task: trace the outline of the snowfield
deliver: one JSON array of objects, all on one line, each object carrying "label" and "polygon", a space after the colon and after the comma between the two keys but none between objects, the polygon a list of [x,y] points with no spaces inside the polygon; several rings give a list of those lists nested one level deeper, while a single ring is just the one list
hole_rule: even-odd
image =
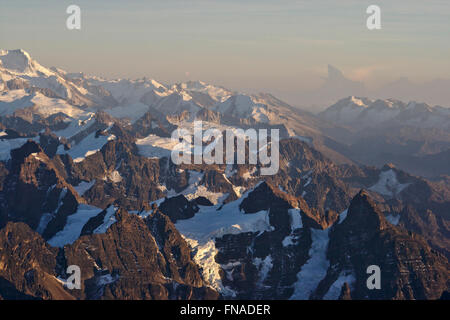
[{"label": "snowfield", "polygon": [[399,194],[406,188],[411,184],[408,183],[404,184],[400,184],[397,179],[396,173],[392,170],[385,171],[380,173],[379,181],[373,186],[368,189],[374,191],[382,195],[393,197]]},{"label": "snowfield", "polygon": [[100,213],[102,209],[92,206],[83,204],[79,204],[77,212],[67,217],[67,222],[63,230],[59,231],[55,236],[48,240],[48,242],[51,246],[58,247],[62,247],[67,244],[71,244],[76,241],[79,237],[83,226],[87,223],[89,219],[95,216]]},{"label": "snowfield", "polygon": [[101,135],[95,138],[96,133],[93,132],[70,149],[66,151],[63,145],[58,146],[57,154],[68,154],[72,157],[74,162],[81,162],[87,157],[99,151],[107,142],[115,139],[115,136],[111,134],[112,135],[105,136]]},{"label": "snowfield", "polygon": [[311,229],[312,239],[312,245],[309,253],[310,259],[302,267],[300,271],[297,275],[297,281],[294,285],[294,292],[290,299],[291,300],[308,300],[310,295],[314,292],[320,282],[325,276],[329,266],[329,262],[326,256],[329,240],[329,229],[323,230]]},{"label": "snowfield", "polygon": [[273,229],[269,224],[268,211],[263,211],[253,214],[246,214],[240,211],[239,206],[242,201],[246,196],[245,194],[242,198],[233,202],[226,204],[220,209],[220,205],[209,207],[200,206],[200,210],[195,216],[190,219],[177,221],[176,227],[193,249],[195,253],[194,260],[203,268],[203,275],[212,287],[226,296],[233,296],[236,294],[231,290],[223,286],[220,275],[221,266],[215,262],[215,258],[217,251],[214,241],[216,237],[221,237],[226,234],[235,234],[247,232],[262,232]]},{"label": "snowfield", "polygon": [[170,138],[165,138],[152,134],[142,139],[138,139],[136,142],[140,155],[149,158],[161,158],[165,157],[170,158],[171,153],[175,148],[175,147],[179,142]]},{"label": "snowfield", "polygon": [[28,140],[33,140],[37,142],[39,141],[39,137],[29,138],[6,139],[1,139],[1,136],[0,139],[0,159],[1,161],[5,161],[10,160],[11,156],[10,154],[11,150],[19,148],[25,144]]}]

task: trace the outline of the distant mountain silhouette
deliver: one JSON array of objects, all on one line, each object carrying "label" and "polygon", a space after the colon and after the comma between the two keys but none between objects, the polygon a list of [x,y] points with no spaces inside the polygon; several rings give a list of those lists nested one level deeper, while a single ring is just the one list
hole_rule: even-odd
[{"label": "distant mountain silhouette", "polygon": [[323,85],[319,88],[313,91],[306,93],[305,94],[302,100],[302,104],[305,105],[314,106],[314,111],[323,111],[328,106],[343,97],[352,95],[361,96],[366,96],[367,94],[365,86],[362,82],[351,80],[345,77],[342,71],[331,65],[328,65],[328,74]]},{"label": "distant mountain silhouette", "polygon": [[450,79],[436,79],[422,83],[414,83],[404,76],[396,80],[386,84],[380,88],[371,90],[365,87],[364,82],[354,81],[346,77],[342,71],[331,65],[328,65],[328,76],[324,78],[325,82],[317,89],[307,92],[298,95],[296,105],[315,113],[323,111],[330,105],[336,101],[349,96],[363,96],[375,99],[397,99],[409,102],[412,101],[425,102],[432,105],[440,105],[446,107],[450,107],[450,92],[448,89],[450,86]]},{"label": "distant mountain silhouette", "polygon": [[450,79],[436,79],[423,83],[417,83],[411,82],[406,76],[392,82],[373,92],[369,93],[369,95],[375,98],[380,98],[384,99],[391,98],[399,99],[409,101],[413,100],[420,101],[435,105],[439,105],[449,107],[450,105],[450,91],[447,89],[450,88]]}]

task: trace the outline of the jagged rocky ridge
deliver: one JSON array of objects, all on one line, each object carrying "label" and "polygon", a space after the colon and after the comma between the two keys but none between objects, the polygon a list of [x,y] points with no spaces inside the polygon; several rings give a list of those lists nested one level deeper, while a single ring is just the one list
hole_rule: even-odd
[{"label": "jagged rocky ridge", "polygon": [[[0,297],[7,299],[214,299],[218,298],[275,299],[436,299],[448,288],[449,228],[450,191],[447,183],[435,182],[411,175],[390,165],[379,168],[352,164],[338,164],[322,154],[339,157],[323,145],[341,146],[318,133],[319,121],[296,111],[270,95],[246,96],[202,83],[181,84],[168,88],[150,79],[110,81],[38,66],[22,51],[12,55],[25,56],[26,66],[12,71],[5,62],[0,66],[4,97],[19,94],[13,111],[9,103],[0,105],[0,224]],[[171,130],[190,123],[195,117],[224,130],[230,127],[281,128],[280,171],[274,176],[260,176],[260,165],[174,165],[168,157]],[[63,289],[64,269],[73,263],[82,267],[82,291]],[[368,291],[365,285],[367,264],[379,264],[382,270],[382,291]],[[40,88],[34,77],[48,80],[46,88]],[[297,127],[292,126],[291,114]]]},{"label": "jagged rocky ridge", "polygon": [[[85,235],[81,237],[74,243],[63,248],[50,247],[43,238],[24,224],[10,222],[0,230],[0,259],[1,263],[0,278],[2,282],[0,289],[0,296],[6,299],[128,299],[217,299],[219,294],[207,286],[202,278],[197,266],[191,259],[189,247],[167,217],[157,210],[145,220],[120,209],[115,215],[116,221],[106,233]],[[63,287],[62,283],[67,276],[65,271],[68,265],[78,265],[82,271],[82,290],[68,290]]]},{"label": "jagged rocky ridge", "polygon": [[[258,171],[246,166],[231,168],[225,166],[207,167],[200,165],[177,168],[166,159],[147,159],[138,155],[128,135],[117,127],[115,131],[118,138],[109,142],[98,152],[79,162],[74,162],[68,155],[48,157],[38,143],[30,141],[20,148],[12,151],[10,160],[2,165],[2,199],[6,199],[2,217],[3,225],[10,221],[24,222],[48,240],[63,229],[69,216],[76,214],[78,206],[87,203],[98,208],[94,215],[85,223],[80,231],[81,238],[65,247],[63,251],[73,250],[74,263],[89,271],[86,276],[86,288],[80,293],[68,293],[76,298],[175,298],[173,283],[181,283],[199,289],[204,295],[197,296],[187,287],[190,293],[180,297],[212,298],[216,297],[253,299],[266,298],[337,298],[333,285],[341,274],[330,274],[331,267],[325,267],[322,279],[316,279],[316,283],[304,293],[302,285],[302,270],[316,254],[314,241],[325,241],[320,250],[327,254],[330,266],[337,264],[334,257],[341,249],[325,249],[337,246],[335,238],[346,237],[339,233],[339,214],[350,204],[352,189],[365,185],[377,185],[376,174],[382,174],[387,169],[396,171],[404,182],[411,181],[407,188],[399,191],[402,199],[395,199],[400,203],[406,202],[405,208],[420,208],[412,202],[407,204],[407,190],[423,181],[389,167],[378,170],[336,166],[304,143],[294,139],[281,141],[280,149],[283,164],[278,175],[269,177],[262,183]],[[104,237],[120,228],[121,224],[125,231],[140,240],[126,240],[121,246],[128,247],[135,241],[144,241],[144,237],[154,237],[162,256],[163,264],[173,280],[163,283],[152,284],[157,291],[140,296],[130,287],[118,288],[112,282],[105,288],[96,286],[96,282],[112,281],[120,274],[109,257],[99,265],[97,256],[87,256],[85,261],[74,252],[82,252],[80,241],[86,247],[98,247],[98,237]],[[207,290],[209,283],[202,268],[209,268],[196,258],[199,248],[186,243],[179,235],[173,222],[190,220],[205,208],[221,209],[208,199],[208,194],[228,194],[238,186],[249,192],[240,198],[236,192],[231,200],[223,202],[222,206],[240,203],[236,209],[244,216],[267,212],[267,226],[262,230],[226,233],[213,239],[217,253],[213,258],[218,266],[221,285]],[[347,285],[352,298],[437,298],[446,288],[447,261],[445,256],[430,249],[425,239],[433,246],[430,232],[418,232],[426,238],[419,241],[389,223],[365,193],[363,206],[384,224],[413,246],[408,252],[416,250],[428,252],[415,258],[420,266],[410,271],[420,284],[417,288],[413,285],[407,289],[392,289],[383,296],[372,296],[361,293],[364,274]],[[52,219],[44,230],[38,228],[44,214],[51,211],[48,203],[38,210],[36,204],[51,202],[54,185],[61,186],[55,197],[61,199],[61,190],[67,189],[72,200],[70,210],[53,211]],[[31,203],[21,211],[15,205],[12,189],[21,184],[40,190],[41,198],[30,198]],[[391,205],[392,197],[369,190],[386,210],[385,214],[400,214],[400,228],[409,217],[399,205]],[[206,197],[188,193],[167,197],[166,186],[177,186],[180,193],[192,186],[192,177],[199,173],[198,185],[207,190]],[[182,262],[171,268],[172,246],[166,247],[165,243],[173,232],[178,233],[176,252],[186,252]],[[108,208],[117,208],[113,222],[101,233],[98,229],[105,225]],[[362,195],[357,195],[350,206],[343,226],[352,219],[367,219],[353,215],[355,203]],[[378,232],[377,223],[368,226],[366,231],[357,222],[349,232]],[[445,222],[444,202],[435,206],[436,213],[428,212]],[[117,251],[117,238],[110,244],[102,238],[102,249]],[[182,278],[179,269],[196,270],[191,276],[197,280]],[[387,248],[396,245],[397,237],[390,236],[385,240]],[[438,279],[434,285],[425,277],[436,271]],[[129,231],[135,223],[140,224],[139,220],[146,224],[146,228]],[[75,189],[83,183],[90,187],[80,195]],[[119,172],[120,180],[108,178],[113,171]],[[394,282],[400,281],[394,270],[389,273]],[[138,277],[129,268],[126,277]],[[433,207],[431,198],[429,205],[426,201],[418,202],[424,206]],[[153,268],[153,263],[143,263],[142,268]],[[398,261],[408,260],[406,255],[399,255]],[[57,295],[43,298],[65,298],[69,296]],[[360,254],[365,248],[356,248],[354,254]],[[30,291],[26,296],[43,297]],[[53,249],[61,260],[61,249]],[[126,208],[136,213],[131,216],[125,212]],[[27,214],[31,206],[35,212],[32,216]],[[425,273],[418,272],[425,267],[431,269]],[[26,232],[38,236],[31,229]],[[336,196],[337,190],[341,191],[341,197]],[[144,274],[144,279],[155,275]],[[10,222],[3,228],[12,228]],[[165,231],[154,234],[157,229]],[[58,270],[53,275],[60,277]]]}]

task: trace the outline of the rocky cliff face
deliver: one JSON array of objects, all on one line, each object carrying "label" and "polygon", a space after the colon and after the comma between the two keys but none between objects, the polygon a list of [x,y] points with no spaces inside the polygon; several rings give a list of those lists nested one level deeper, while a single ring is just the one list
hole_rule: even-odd
[{"label": "rocky cliff face", "polygon": [[[93,128],[83,130],[67,141],[55,135],[49,130],[11,151],[10,157],[0,163],[0,295],[5,299],[348,299],[436,299],[448,289],[448,190],[440,185],[407,174],[390,165],[380,168],[336,165],[306,143],[295,138],[280,141],[280,170],[275,176],[260,176],[260,165],[174,165],[168,158],[147,158],[140,155],[134,139],[150,134],[164,135],[166,124],[157,116],[145,114],[134,127],[98,112],[92,120]],[[91,134],[97,139],[114,134],[100,149],[76,160],[60,150],[71,150]],[[62,286],[66,278],[65,269],[70,265],[80,265],[82,272],[82,290],[67,290]],[[382,290],[367,290],[367,270],[370,265],[380,265]],[[196,225],[182,234],[177,229],[179,223],[197,221],[198,216],[204,225]],[[203,229],[211,235],[206,245],[191,235]],[[56,235],[60,237],[71,235],[55,248],[48,244]],[[91,206],[89,212],[83,211],[84,206]],[[252,220],[252,216],[265,217]]]},{"label": "rocky cliff face", "polygon": [[[31,141],[11,152],[11,160],[0,165],[0,194],[2,198],[2,259],[0,296],[7,299],[215,299],[220,297],[246,299],[436,299],[449,288],[447,258],[430,248],[433,243],[446,250],[444,242],[438,240],[439,233],[445,238],[445,218],[432,212],[425,216],[403,192],[397,198],[372,191],[357,193],[342,216],[330,208],[343,208],[352,190],[338,179],[346,179],[352,185],[376,185],[382,171],[362,171],[352,167],[337,167],[302,143],[290,140],[282,144],[283,160],[279,174],[261,181],[257,171],[248,166],[227,168],[223,165],[209,168],[196,165],[180,170],[164,160],[148,159],[138,156],[132,139],[127,131],[117,127],[115,131],[118,139],[109,142],[98,152],[80,162],[75,162],[68,156],[54,155],[52,160],[38,143]],[[161,185],[177,186],[182,191],[192,183],[192,174],[199,175],[198,184],[213,194],[225,194],[223,204],[240,201],[238,208],[244,216],[267,212],[267,228],[263,231],[236,232],[222,234],[214,239],[216,254],[212,257],[219,267],[220,280],[225,291],[216,292],[205,278],[202,262],[192,258],[197,254],[180,234],[174,224],[178,221],[191,219],[205,208],[215,205],[204,196],[170,196],[152,205],[152,200],[161,199],[165,192]],[[98,207],[98,214],[84,222],[78,240],[59,249],[51,247],[45,242],[64,228],[70,216],[77,213],[78,205],[86,202]],[[67,265],[80,265],[82,272],[82,290],[66,290],[62,285]],[[381,267],[382,290],[367,290],[367,269],[371,264]],[[408,176],[399,173],[400,185],[419,185]],[[397,227],[385,217],[391,214],[400,214]],[[31,253],[30,265],[20,264],[26,251]],[[236,186],[253,189],[244,196],[236,192]],[[294,149],[301,147],[305,152],[301,157],[294,154]],[[247,179],[238,175],[253,171]],[[114,207],[116,213],[112,216],[107,212]],[[127,208],[141,214],[128,214]],[[438,199],[435,190],[431,199]],[[22,194],[31,194],[25,200]],[[18,245],[25,242],[30,247]]]},{"label": "rocky cliff face", "polygon": [[[39,235],[23,223],[10,223],[0,231],[0,296],[6,299],[24,298],[29,299],[184,299],[218,299],[218,293],[206,286],[196,264],[192,261],[190,249],[168,218],[157,210],[146,219],[142,219],[123,210],[119,210],[114,217],[116,221],[105,234],[91,234],[83,236],[73,244],[60,249],[50,247]],[[78,265],[81,270],[81,290],[67,290],[62,284],[68,276],[64,273],[68,265]]]},{"label": "rocky cliff face", "polygon": [[215,291],[206,287],[196,264],[191,260],[189,248],[168,218],[156,210],[146,220],[130,214],[120,209],[115,215],[115,222],[105,234],[94,234],[82,237],[70,246],[66,246],[63,250],[63,256],[64,264],[68,265],[72,264],[79,265],[83,272],[83,286],[80,298],[91,299],[214,299],[219,296]]},{"label": "rocky cliff face", "polygon": [[44,235],[45,240],[50,238],[64,227],[68,216],[76,212],[79,203],[85,202],[79,196],[72,186],[63,178],[54,164],[44,152],[40,145],[30,140],[20,148],[12,150],[11,155],[11,160],[7,166],[8,172],[4,177],[3,188],[0,193],[2,214],[7,220],[25,222],[33,229]]},{"label": "rocky cliff face", "polygon": [[276,175],[267,178],[271,183],[282,187],[284,191],[297,197],[301,196],[306,201],[310,207],[315,208],[323,213],[330,209],[336,212],[341,212],[347,208],[352,195],[347,185],[340,180],[341,169],[328,159],[305,142],[292,138],[280,141],[280,171]]},{"label": "rocky cliff face", "polygon": [[[337,284],[350,286],[351,297],[358,299],[438,299],[448,285],[449,266],[446,258],[429,247],[422,237],[409,233],[405,230],[394,226],[390,224],[367,193],[362,191],[352,201],[345,220],[331,228],[329,245],[327,255],[330,261],[330,267],[325,278],[321,282],[314,294],[314,298],[323,298],[325,294],[333,284]],[[372,265],[378,265],[381,270],[381,290],[368,290],[366,283],[368,277],[367,268]],[[349,292],[344,287],[344,291]]]},{"label": "rocky cliff face", "polygon": [[[311,247],[311,227],[321,228],[320,223],[316,220],[319,216],[318,212],[311,212],[304,199],[292,197],[267,183],[263,182],[254,189],[242,202],[240,207],[244,214],[250,215],[262,211],[267,211],[270,229],[263,232],[250,232],[233,235],[229,234],[215,240],[219,251],[215,260],[221,264],[223,273],[223,283],[237,294],[233,298],[244,299],[288,299],[294,292],[294,284],[297,280],[297,274],[309,258],[308,252]],[[311,221],[308,226],[302,225],[302,221]]]},{"label": "rocky cliff face", "polygon": [[164,196],[160,188],[160,161],[157,159],[147,159],[139,156],[135,146],[124,133],[125,137],[120,137],[116,140],[108,142],[100,151],[86,158],[86,160],[80,163],[75,163],[69,156],[62,157],[58,156],[54,161],[58,161],[68,180],[75,185],[80,185],[80,183],[92,183],[91,187],[83,193],[83,197],[89,203],[98,207],[103,208],[113,203],[124,207],[131,210],[139,210],[148,205],[148,201],[154,201]]},{"label": "rocky cliff face", "polygon": [[57,257],[58,249],[50,247],[41,236],[32,230],[24,223],[10,223],[0,230],[0,296],[6,299],[74,299],[72,295],[66,291],[56,277]]},{"label": "rocky cliff face", "polygon": [[372,167],[362,167],[357,169],[349,167],[342,171],[342,179],[353,189],[365,189],[391,223],[422,236],[432,248],[444,254],[449,259],[449,239],[450,231],[448,215],[450,204],[450,191],[446,184],[433,182],[409,174],[398,169],[393,164],[388,164],[379,169]]},{"label": "rocky cliff face", "polygon": [[[191,82],[168,86],[149,79],[111,81],[41,66],[22,50],[0,52],[0,299],[301,299],[433,299],[445,296],[449,290],[450,188],[447,176],[429,180],[411,175],[379,160],[384,159],[427,174],[448,171],[448,124],[439,116],[445,109],[412,103],[407,116],[417,111],[434,114],[431,119],[437,126],[419,130],[417,123],[409,128],[398,126],[359,131],[334,125],[292,107],[268,94],[246,95],[200,82]],[[173,129],[193,127],[193,120],[203,120],[205,128],[230,129],[279,129],[279,171],[273,176],[261,176],[262,163],[249,164],[249,141],[245,144],[246,164],[174,164],[169,156],[176,142],[170,139]],[[82,290],[66,290],[63,286],[68,265],[80,265],[82,273]],[[381,290],[368,290],[366,283],[370,264],[381,268]],[[361,105],[368,101],[351,97],[336,107],[347,109],[347,102],[365,112]],[[392,111],[389,101],[377,101],[371,106]],[[380,166],[355,165],[351,160]],[[272,139],[266,149],[274,150]]]},{"label": "rocky cliff face", "polygon": [[[215,245],[218,250],[216,261],[220,264],[223,284],[234,293],[228,298],[249,299],[278,299],[299,298],[322,299],[438,299],[449,285],[449,266],[446,257],[431,248],[421,236],[409,232],[388,222],[367,192],[362,191],[354,197],[348,210],[339,217],[335,216],[327,220],[317,211],[311,210],[303,199],[293,197],[266,183],[261,183],[241,202],[240,209],[248,215],[267,210],[270,230],[262,232],[251,232],[225,235],[216,239]],[[367,268],[373,265],[379,266],[381,270],[381,290],[369,290],[367,286],[368,273]]]}]

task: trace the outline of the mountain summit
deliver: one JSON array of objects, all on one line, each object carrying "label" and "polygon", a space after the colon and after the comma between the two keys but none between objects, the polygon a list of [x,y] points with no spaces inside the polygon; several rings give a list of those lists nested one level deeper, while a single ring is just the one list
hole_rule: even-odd
[{"label": "mountain summit", "polygon": [[40,73],[48,76],[52,74],[52,72],[42,66],[34,60],[31,57],[29,53],[21,49],[15,50],[0,50],[0,68],[6,69],[12,73],[31,76],[36,76]]}]

